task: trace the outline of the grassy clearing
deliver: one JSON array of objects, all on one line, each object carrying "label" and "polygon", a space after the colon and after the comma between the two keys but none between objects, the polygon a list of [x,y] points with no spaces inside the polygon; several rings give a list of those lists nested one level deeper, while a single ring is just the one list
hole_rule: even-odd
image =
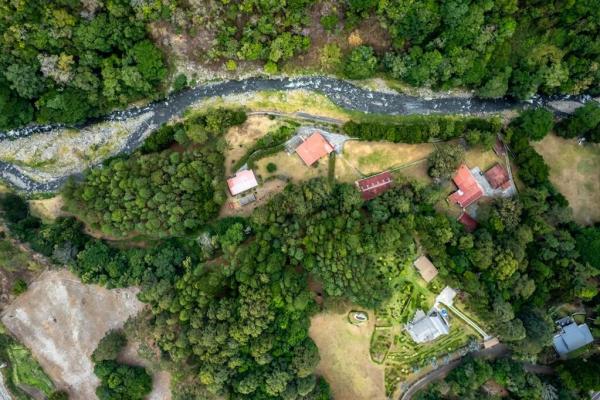
[{"label": "grassy clearing", "polygon": [[492,150],[487,150],[477,147],[475,147],[468,150],[465,155],[465,162],[470,168],[479,167],[483,172],[490,168],[495,164],[504,161],[496,155]]},{"label": "grassy clearing", "polygon": [[[328,176],[328,158],[324,157],[310,167],[305,165],[298,155],[294,154],[289,155],[285,152],[278,153],[261,159],[256,162],[257,170],[254,172],[264,180],[273,177],[282,176],[290,179],[292,182],[297,183],[311,179],[315,177],[324,176]],[[267,171],[267,165],[272,162],[277,166],[277,170],[271,173]]]},{"label": "grassy clearing", "polygon": [[256,141],[280,125],[278,120],[268,118],[267,116],[249,116],[247,120],[244,124],[230,128],[224,136],[229,146],[228,150],[226,151],[225,158],[226,173],[229,175],[233,173],[231,166],[242,157],[243,157]]},{"label": "grassy clearing", "polygon": [[550,168],[550,179],[557,188],[568,200],[573,211],[574,219],[581,224],[589,225],[600,221],[600,208],[598,204],[600,200],[600,144],[590,144],[580,147],[575,140],[567,140],[551,134],[547,136],[541,141],[534,144],[535,149],[543,156]]},{"label": "grassy clearing", "polygon": [[372,333],[374,328],[373,313],[369,312],[369,323],[359,326],[353,325],[348,320],[347,314],[352,308],[348,308],[342,313],[326,312],[315,315],[311,320],[309,334],[319,348],[321,360],[317,368],[317,373],[324,376],[331,386],[333,394],[335,399],[370,400],[382,400],[386,398],[384,387],[384,367],[373,363],[370,359],[369,351]]},{"label": "grassy clearing", "polygon": [[344,156],[355,168],[359,170],[365,175],[370,175],[395,167],[411,163],[426,158],[434,149],[433,144],[407,144],[383,142],[349,141],[344,145]]}]

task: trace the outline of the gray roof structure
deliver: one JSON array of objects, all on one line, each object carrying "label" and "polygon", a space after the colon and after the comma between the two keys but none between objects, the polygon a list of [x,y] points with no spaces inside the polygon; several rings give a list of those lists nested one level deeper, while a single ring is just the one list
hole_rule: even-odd
[{"label": "gray roof structure", "polygon": [[573,351],[593,342],[594,340],[589,327],[585,324],[578,325],[573,321],[572,323],[562,326],[561,330],[558,334],[554,336],[553,341],[554,346],[557,352],[560,356],[564,356]]},{"label": "gray roof structure", "polygon": [[406,325],[406,329],[414,341],[418,343],[422,343],[431,341],[442,335],[449,334],[449,327],[448,323],[436,309],[431,309],[427,315],[424,311],[419,309],[416,312],[413,320]]}]

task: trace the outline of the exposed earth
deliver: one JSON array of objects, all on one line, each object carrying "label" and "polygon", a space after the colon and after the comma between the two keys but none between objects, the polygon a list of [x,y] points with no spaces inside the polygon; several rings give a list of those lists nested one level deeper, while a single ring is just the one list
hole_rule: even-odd
[{"label": "exposed earth", "polygon": [[100,382],[93,372],[93,365],[90,358],[98,343],[108,330],[122,327],[127,319],[141,311],[145,305],[136,298],[137,288],[132,288],[111,290],[95,285],[85,285],[71,273],[65,270],[44,272],[35,282],[30,284],[28,291],[19,297],[2,312],[2,323],[17,339],[31,350],[34,356],[59,389],[67,390],[72,400],[96,400],[95,389]]}]

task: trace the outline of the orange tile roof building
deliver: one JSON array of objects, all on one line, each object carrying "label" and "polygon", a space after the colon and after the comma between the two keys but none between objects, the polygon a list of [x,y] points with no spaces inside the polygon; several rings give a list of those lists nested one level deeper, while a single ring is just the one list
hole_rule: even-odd
[{"label": "orange tile roof building", "polygon": [[254,174],[252,170],[244,170],[236,173],[233,177],[228,179],[227,182],[230,192],[234,196],[244,192],[259,185]]},{"label": "orange tile roof building", "polygon": [[453,179],[453,180],[458,189],[458,190],[449,196],[450,201],[459,205],[463,208],[465,208],[477,201],[483,196],[483,190],[478,183],[467,166],[463,163],[458,169],[456,174]]},{"label": "orange tile roof building", "polygon": [[497,163],[484,174],[485,178],[490,184],[493,189],[508,189],[511,185],[511,184],[508,172],[503,166]]},{"label": "orange tile roof building", "polygon": [[318,160],[334,151],[334,147],[318,132],[315,132],[300,145],[296,150],[297,153],[306,165],[310,166]]},{"label": "orange tile roof building", "polygon": [[392,175],[388,170],[379,174],[363,179],[356,181],[356,185],[360,191],[362,197],[365,201],[370,200],[378,196],[388,190],[391,186],[393,182]]}]

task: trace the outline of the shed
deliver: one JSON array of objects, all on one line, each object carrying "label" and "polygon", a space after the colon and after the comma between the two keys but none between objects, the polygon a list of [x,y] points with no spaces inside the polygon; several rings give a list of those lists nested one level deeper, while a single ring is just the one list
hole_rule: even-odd
[{"label": "shed", "polygon": [[257,186],[259,185],[254,174],[252,170],[244,170],[236,173],[233,177],[228,179],[227,182],[230,191],[233,196],[237,195]]},{"label": "shed", "polygon": [[511,185],[510,178],[508,172],[505,167],[504,167],[497,162],[493,167],[486,171],[484,175],[486,179],[490,185],[493,189],[508,189]]},{"label": "shed", "polygon": [[478,222],[467,213],[466,212],[462,212],[458,219],[457,218],[458,222],[462,224],[467,232],[473,232],[477,227],[478,226]]},{"label": "shed", "polygon": [[305,164],[309,166],[315,163],[316,161],[334,151],[334,147],[318,132],[315,132],[309,137],[299,146],[295,150]]},{"label": "shed", "polygon": [[415,268],[417,269],[424,280],[428,283],[430,282],[437,276],[438,272],[437,268],[433,264],[426,256],[421,256],[415,260],[414,263]]},{"label": "shed", "polygon": [[458,189],[458,190],[449,196],[449,200],[460,205],[461,207],[465,208],[480,199],[483,195],[483,190],[469,169],[465,164],[461,164],[456,173],[453,180]]},{"label": "shed", "polygon": [[556,335],[554,336],[553,341],[554,346],[558,354],[562,357],[566,356],[569,353],[593,342],[594,340],[589,327],[585,324],[577,325],[573,320],[572,323],[561,327],[561,331]]},{"label": "shed", "polygon": [[356,181],[355,183],[361,193],[362,198],[365,200],[370,200],[378,196],[388,190],[391,186],[393,182],[392,175],[388,170],[379,174],[363,179]]}]

